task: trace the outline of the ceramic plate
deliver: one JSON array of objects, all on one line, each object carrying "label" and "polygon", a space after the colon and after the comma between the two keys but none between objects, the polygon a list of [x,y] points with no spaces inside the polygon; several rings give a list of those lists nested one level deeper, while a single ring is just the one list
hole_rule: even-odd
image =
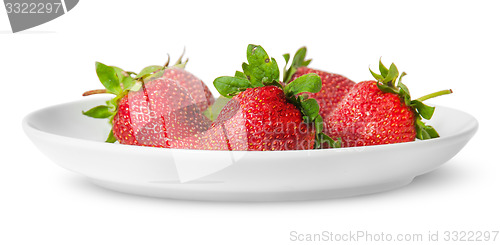
[{"label": "ceramic plate", "polygon": [[26,133],[38,148],[54,162],[67,169],[81,174],[97,185],[117,191],[141,195],[166,198],[198,200],[241,201],[277,201],[323,199],[374,193],[399,187],[410,183],[415,177],[433,170],[453,157],[463,148],[479,127],[477,120],[467,113],[451,108],[437,106],[434,116],[430,123],[441,134],[440,138],[423,141],[385,145],[337,149],[269,152],[208,151],[158,148],[103,143],[110,129],[106,120],[96,120],[82,115],[81,111],[103,103],[108,97],[96,97],[50,107],[36,111],[26,116],[23,121],[23,127]]}]

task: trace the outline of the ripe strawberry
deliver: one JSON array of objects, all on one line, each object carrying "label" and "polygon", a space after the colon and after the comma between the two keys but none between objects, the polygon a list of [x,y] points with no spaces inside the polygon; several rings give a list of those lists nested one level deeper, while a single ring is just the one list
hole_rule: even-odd
[{"label": "ripe strawberry", "polygon": [[279,70],[275,58],[270,58],[261,46],[249,45],[247,49],[247,58],[249,63],[243,63],[243,72],[236,72],[235,77],[218,77],[214,82],[216,89],[224,96],[232,98],[222,110],[213,124],[213,127],[222,127],[227,137],[228,150],[254,150],[258,151],[277,150],[288,150],[311,149],[331,139],[322,133],[322,119],[319,113],[319,106],[315,99],[308,99],[297,94],[306,92],[315,93],[321,89],[321,79],[315,74],[308,74],[296,79],[285,86],[279,82]]},{"label": "ripe strawberry", "polygon": [[411,100],[408,88],[401,82],[401,78],[405,75],[404,71],[396,84],[399,73],[395,65],[393,63],[388,70],[380,61],[379,67],[381,74],[376,74],[370,70],[370,71],[377,81],[364,81],[355,85],[325,121],[328,135],[333,138],[341,138],[342,143],[342,147],[364,146],[415,141],[415,138],[422,139],[427,139],[439,137],[435,129],[426,125],[422,122],[422,118],[429,120],[432,116],[434,111],[434,107],[427,106],[421,101],[438,96],[451,93],[451,90],[443,90],[415,100]]},{"label": "ripe strawberry", "polygon": [[106,141],[111,143],[117,140],[123,144],[172,148],[172,142],[178,139],[188,137],[207,130],[212,122],[201,113],[202,108],[205,109],[215,100],[204,83],[183,69],[185,63],[181,64],[180,59],[174,67],[168,67],[168,63],[164,66],[150,66],[145,68],[138,74],[130,72],[125,72],[120,68],[109,66],[96,62],[96,71],[101,83],[105,86],[106,90],[95,90],[83,94],[87,95],[101,93],[111,93],[117,96],[106,102],[106,105],[97,106],[83,113],[85,115],[96,118],[109,118],[112,125],[112,129]]},{"label": "ripe strawberry", "polygon": [[172,148],[182,149],[205,150],[230,150],[226,134],[222,125],[214,125],[207,130],[188,137],[178,139],[171,142]]},{"label": "ripe strawberry", "polygon": [[187,90],[190,94],[195,102],[198,106],[201,111],[205,111],[208,107],[214,103],[215,99],[211,92],[204,82],[195,76],[191,73],[180,67],[174,66],[164,70],[162,78],[166,78],[178,81],[179,85]]},{"label": "ripe strawberry", "polygon": [[[314,73],[320,77],[322,81],[322,89],[317,93],[303,93],[310,97],[316,99],[320,106],[320,115],[325,118],[334,110],[337,105],[344,97],[354,85],[355,83],[346,77],[338,74],[323,71],[307,67],[311,60],[305,60],[304,61],[307,49],[303,47],[296,52],[291,65],[289,69],[285,71],[285,84],[305,74]],[[285,57],[289,57],[289,55],[285,53]]]},{"label": "ripe strawberry", "polygon": [[147,82],[137,91],[131,91],[122,99],[118,105],[118,110],[113,120],[113,132],[118,141],[123,144],[172,148],[171,142],[180,139],[191,136],[197,133],[202,132],[208,129],[211,123],[200,111],[195,101],[187,91],[174,80],[161,77]]},{"label": "ripe strawberry", "polygon": [[230,150],[256,150],[260,151],[271,150],[289,150],[310,149],[314,148],[315,130],[313,126],[304,122],[302,112],[293,104],[288,102],[282,89],[276,86],[269,85],[263,87],[249,88],[233,97],[227,106],[223,109],[214,123],[214,126],[223,125],[227,133]]}]

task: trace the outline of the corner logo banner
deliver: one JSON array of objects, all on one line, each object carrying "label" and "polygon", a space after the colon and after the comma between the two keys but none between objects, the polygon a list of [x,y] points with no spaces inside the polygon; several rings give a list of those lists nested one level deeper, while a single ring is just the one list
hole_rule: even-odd
[{"label": "corner logo banner", "polygon": [[63,15],[75,7],[79,0],[4,0],[4,3],[11,26],[12,30],[14,33],[28,29],[48,22]]}]

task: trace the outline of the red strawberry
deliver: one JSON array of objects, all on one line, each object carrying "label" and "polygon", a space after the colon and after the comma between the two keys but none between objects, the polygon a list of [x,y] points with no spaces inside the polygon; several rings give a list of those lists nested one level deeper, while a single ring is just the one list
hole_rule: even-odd
[{"label": "red strawberry", "polygon": [[183,149],[206,150],[230,150],[226,134],[222,125],[214,125],[207,130],[189,137],[178,139],[171,142],[173,148]]},{"label": "red strawberry", "polygon": [[178,81],[179,85],[187,90],[190,94],[201,111],[205,111],[208,107],[214,103],[215,99],[211,92],[204,82],[189,72],[182,68],[173,66],[165,70],[162,77],[172,79]]},{"label": "red strawberry", "polygon": [[286,100],[285,95],[282,89],[276,86],[264,86],[266,87],[249,88],[233,97],[226,107],[223,109],[214,123],[214,126],[223,125],[227,134],[229,146],[228,148],[232,150],[256,150],[260,151],[273,150],[289,150],[310,149],[314,148],[315,131],[313,126],[304,122],[302,113],[296,106]]},{"label": "red strawberry", "polygon": [[174,80],[161,77],[147,82],[137,91],[131,91],[124,98],[120,100],[117,113],[113,120],[113,131],[115,136],[120,143],[125,144],[160,147],[174,148],[170,142],[191,136],[197,133],[205,131],[209,128],[211,121],[203,115],[194,100],[187,91]]},{"label": "red strawberry", "polygon": [[[213,102],[213,98],[206,85],[185,70],[178,67],[167,67],[168,63],[164,66],[150,66],[145,68],[138,74],[126,72],[119,68],[105,65],[96,61],[96,71],[100,80],[106,89],[87,92],[83,95],[99,93],[111,93],[117,96],[106,102],[106,105],[97,106],[83,113],[85,115],[96,118],[109,118],[113,126],[106,142],[113,142],[118,141],[124,144],[171,148],[174,140],[189,137],[209,129],[211,122],[201,112],[201,108],[206,108]],[[175,65],[185,66],[179,62]]]},{"label": "red strawberry", "polygon": [[279,82],[279,69],[274,58],[270,58],[261,46],[249,45],[247,49],[247,58],[249,63],[243,63],[243,72],[236,72],[236,77],[219,77],[214,82],[216,89],[224,96],[232,98],[222,110],[214,123],[212,127],[222,127],[227,137],[228,150],[256,150],[260,151],[275,150],[292,150],[311,149],[322,144],[328,138],[322,132],[322,119],[319,113],[319,107],[316,100],[297,95],[304,92],[317,93],[321,88],[321,80],[316,74],[305,75],[284,86]]},{"label": "red strawberry", "polygon": [[310,97],[316,99],[320,106],[320,115],[325,118],[331,113],[342,99],[349,91],[353,87],[355,83],[346,77],[338,74],[323,71],[307,67],[311,60],[304,61],[307,49],[303,47],[296,52],[290,68],[285,72],[285,82],[288,82],[287,77],[291,81],[305,74],[314,73],[320,77],[322,81],[322,89],[317,93],[303,93]]},{"label": "red strawberry", "polygon": [[443,90],[415,100],[411,100],[408,88],[401,82],[401,78],[407,74],[403,73],[396,84],[399,73],[395,65],[393,63],[388,70],[380,61],[380,75],[374,73],[370,70],[377,81],[367,81],[361,82],[355,85],[325,121],[328,135],[333,138],[341,138],[342,146],[347,147],[386,144],[414,141],[415,138],[422,139],[427,139],[439,137],[438,133],[430,126],[425,125],[421,120],[422,118],[430,119],[434,111],[434,107],[430,107],[422,103],[422,101],[437,96],[451,93],[451,90]]}]

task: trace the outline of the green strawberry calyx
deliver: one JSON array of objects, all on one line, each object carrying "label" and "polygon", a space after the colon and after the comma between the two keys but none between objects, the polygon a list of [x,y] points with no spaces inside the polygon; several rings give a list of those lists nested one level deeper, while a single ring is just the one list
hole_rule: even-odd
[{"label": "green strawberry calyx", "polygon": [[414,100],[412,100],[407,86],[400,81],[407,74],[404,72],[400,74],[393,62],[390,67],[386,68],[380,59],[379,64],[379,68],[380,74],[375,73],[369,68],[370,72],[377,81],[377,87],[384,92],[396,94],[404,101],[405,105],[411,108],[414,112],[416,116],[415,129],[416,127],[416,138],[423,140],[435,138],[439,137],[439,135],[433,127],[424,123],[421,118],[428,120],[432,118],[435,108],[424,104],[423,101],[439,96],[453,93],[451,89],[438,91]]},{"label": "green strawberry calyx", "polygon": [[[99,105],[86,111],[82,111],[83,115],[100,119],[108,119],[110,124],[112,125],[114,117],[118,110],[118,105],[121,99],[131,91],[138,91],[145,83],[151,79],[162,75],[164,70],[175,67],[184,69],[188,60],[182,61],[184,51],[181,56],[173,66],[169,66],[170,56],[168,56],[167,62],[162,66],[154,65],[145,67],[138,73],[127,71],[115,66],[109,66],[99,62],[95,62],[96,73],[104,89],[89,90],[82,95],[86,96],[98,94],[106,94],[106,93],[115,95],[116,96],[106,101],[104,105]],[[105,142],[112,143],[116,142],[112,128]]]},{"label": "green strawberry calyx", "polygon": [[304,46],[297,50],[288,69],[287,70],[288,63],[290,59],[290,54],[287,53],[282,55],[284,58],[286,63],[284,68],[283,77],[283,82],[286,84],[290,81],[292,77],[296,72],[299,67],[307,67],[310,63],[312,60],[310,59],[306,60],[305,57],[307,52],[307,48]]},{"label": "green strawberry calyx", "polygon": [[[219,77],[214,80],[214,86],[222,96],[230,98],[247,89],[252,88],[268,86],[276,86],[282,89],[288,101],[296,106],[302,112],[304,123],[311,123],[315,126],[316,132],[315,148],[321,148],[322,144],[327,143],[332,147],[339,146],[338,142],[332,139],[323,133],[323,120],[319,113],[319,106],[316,100],[300,94],[305,92],[316,93],[320,91],[322,85],[321,78],[316,74],[312,73],[304,75],[285,85],[279,81],[280,73],[278,65],[275,59],[269,56],[265,50],[261,46],[250,44],[247,48],[247,57],[248,63],[242,63],[243,72],[237,70],[234,76],[223,76]],[[288,63],[288,58],[284,58]]]}]

